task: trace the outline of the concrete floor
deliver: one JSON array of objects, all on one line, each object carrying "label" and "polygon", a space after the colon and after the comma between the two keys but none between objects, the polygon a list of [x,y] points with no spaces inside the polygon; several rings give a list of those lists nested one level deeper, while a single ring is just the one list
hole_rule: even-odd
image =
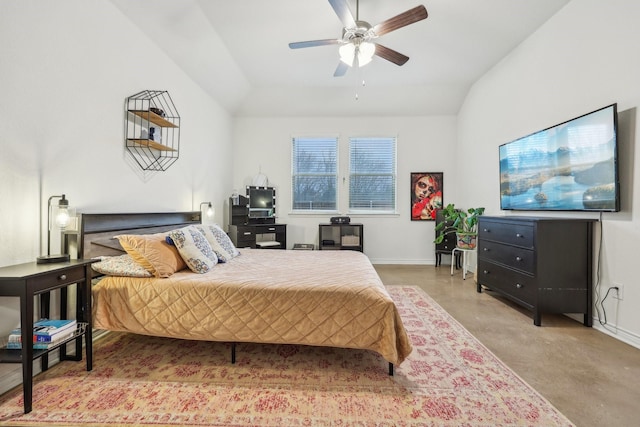
[{"label": "concrete floor", "polygon": [[513,370],[547,399],[578,427],[597,426],[640,426],[640,350],[568,317],[563,315],[543,314],[541,327],[533,326],[532,313],[490,292],[477,293],[472,273],[463,281],[461,269],[450,275],[450,266],[446,264],[441,266],[375,265],[376,270],[386,285],[412,285],[419,286]]}]

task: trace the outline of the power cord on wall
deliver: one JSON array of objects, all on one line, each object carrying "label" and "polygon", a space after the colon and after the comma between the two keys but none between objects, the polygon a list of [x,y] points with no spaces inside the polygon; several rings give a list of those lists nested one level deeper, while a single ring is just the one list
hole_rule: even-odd
[{"label": "power cord on wall", "polygon": [[[604,297],[600,300],[601,267],[603,232],[603,213],[600,211],[599,220],[600,233],[598,244],[598,251],[597,249],[598,259],[596,269],[595,300],[594,304],[600,325],[605,326],[607,323],[606,311],[604,305],[604,303],[608,296],[611,290],[619,290],[618,286],[610,286],[607,291]],[[602,309],[602,315],[598,306]]]},{"label": "power cord on wall", "polygon": [[619,288],[616,286],[613,286],[609,287],[605,295],[600,304],[601,305],[604,319],[604,322],[601,320],[599,315],[599,321],[602,326],[605,326],[607,323],[606,313],[604,305],[604,303],[607,298],[608,297],[611,290],[616,290],[617,292]]}]

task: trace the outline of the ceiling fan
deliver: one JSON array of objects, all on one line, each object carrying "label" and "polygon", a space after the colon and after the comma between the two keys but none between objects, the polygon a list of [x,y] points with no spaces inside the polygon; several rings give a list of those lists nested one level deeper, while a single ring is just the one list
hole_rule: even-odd
[{"label": "ceiling fan", "polygon": [[355,20],[348,4],[348,0],[328,0],[340,20],[344,25],[341,38],[306,41],[289,43],[289,48],[294,49],[330,45],[340,45],[339,51],[341,60],[334,73],[335,77],[343,76],[349,68],[355,65],[362,66],[370,62],[374,54],[399,66],[404,65],[409,59],[409,57],[373,41],[385,34],[427,18],[427,9],[422,5],[413,8],[373,26],[367,22],[359,20],[359,0],[356,3],[356,15]]}]

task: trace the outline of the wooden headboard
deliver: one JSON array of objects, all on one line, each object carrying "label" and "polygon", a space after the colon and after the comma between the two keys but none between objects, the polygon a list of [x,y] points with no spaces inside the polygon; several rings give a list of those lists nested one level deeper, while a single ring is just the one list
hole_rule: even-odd
[{"label": "wooden headboard", "polygon": [[101,256],[122,255],[124,251],[115,236],[121,234],[149,234],[167,231],[189,225],[201,223],[201,211],[187,212],[145,213],[113,213],[93,214],[89,213],[80,215],[80,232],[77,251],[79,258],[91,258]]}]

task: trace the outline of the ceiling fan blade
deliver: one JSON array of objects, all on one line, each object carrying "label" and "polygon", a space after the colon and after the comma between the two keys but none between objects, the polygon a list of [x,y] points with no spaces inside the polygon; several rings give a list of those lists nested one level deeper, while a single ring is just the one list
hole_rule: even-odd
[{"label": "ceiling fan blade", "polygon": [[328,0],[340,20],[346,28],[352,28],[356,27],[355,20],[346,0]]},{"label": "ceiling fan blade", "polygon": [[340,77],[345,75],[349,68],[349,66],[345,63],[341,61],[339,61],[338,65],[334,73],[334,77]]},{"label": "ceiling fan blade", "polygon": [[340,40],[334,39],[325,39],[321,40],[317,40],[297,42],[289,43],[289,48],[294,49],[311,47],[340,44]]},{"label": "ceiling fan blade", "polygon": [[373,29],[376,35],[380,36],[403,27],[427,18],[428,14],[426,8],[422,5],[421,5],[404,12],[394,17],[375,25]]},{"label": "ceiling fan blade", "polygon": [[376,43],[375,55],[387,60],[399,66],[404,65],[409,59],[409,57],[389,48],[382,45]]}]

